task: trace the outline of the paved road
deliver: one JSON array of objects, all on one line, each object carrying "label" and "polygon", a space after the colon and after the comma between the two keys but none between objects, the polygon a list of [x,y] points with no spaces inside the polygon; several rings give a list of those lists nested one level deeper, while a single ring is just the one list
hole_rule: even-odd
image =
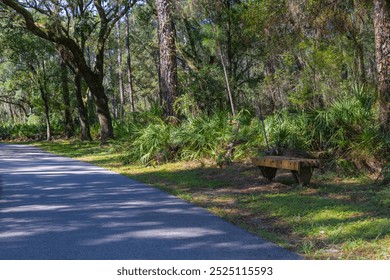
[{"label": "paved road", "polygon": [[92,165],[71,159],[57,156],[29,146],[0,144],[0,259],[43,259],[47,260],[64,259],[80,260],[87,259],[219,259],[300,259],[300,256],[278,247],[228,223],[202,209],[142,183]]}]

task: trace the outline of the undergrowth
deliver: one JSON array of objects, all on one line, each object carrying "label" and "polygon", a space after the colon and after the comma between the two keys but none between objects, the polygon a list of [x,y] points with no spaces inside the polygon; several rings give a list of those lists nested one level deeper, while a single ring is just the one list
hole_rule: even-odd
[{"label": "undergrowth", "polygon": [[[224,112],[216,112],[211,115],[206,115],[199,112],[194,112],[181,115],[178,119],[168,120],[163,120],[161,108],[154,106],[151,110],[130,114],[126,120],[114,122],[115,133],[120,141],[116,149],[122,152],[122,159],[124,163],[138,162],[144,165],[153,165],[182,160],[211,160],[222,165],[233,161],[252,157],[268,149],[263,131],[263,123],[254,113],[245,110],[238,113],[235,118]],[[353,173],[358,169],[378,173],[389,160],[390,134],[385,135],[381,133],[379,125],[376,119],[377,115],[374,98],[362,91],[356,90],[335,99],[328,108],[304,110],[284,110],[271,115],[265,116],[264,125],[271,146],[286,151],[306,151],[322,159],[329,167],[335,167],[342,173]],[[11,139],[26,138],[39,139],[44,130],[41,125],[17,124],[0,124],[0,135],[2,139]]]},{"label": "undergrowth", "polygon": [[[388,160],[389,156],[390,135],[384,135],[377,124],[371,101],[356,95],[348,98],[335,100],[328,109],[314,109],[307,111],[283,111],[266,117],[264,123],[271,146],[286,151],[306,151],[322,159],[329,166],[337,167],[343,173],[352,173],[358,169],[378,173]],[[217,112],[211,116],[204,115],[184,116],[179,122],[165,122],[157,115],[146,117],[147,113],[138,121],[136,117],[131,123],[126,125],[120,124],[125,148],[123,158],[125,163],[138,162],[147,165],[158,164],[180,160],[211,160],[218,163],[220,161],[229,162],[254,156],[267,149],[262,121],[249,111],[242,111],[234,118],[225,113]],[[233,149],[227,160],[226,156],[229,148]]]}]

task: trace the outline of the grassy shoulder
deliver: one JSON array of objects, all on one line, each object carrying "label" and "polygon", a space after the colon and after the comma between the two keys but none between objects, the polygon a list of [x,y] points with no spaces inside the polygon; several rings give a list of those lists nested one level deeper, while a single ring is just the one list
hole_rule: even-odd
[{"label": "grassy shoulder", "polygon": [[258,169],[249,164],[236,163],[225,168],[220,168],[204,162],[180,162],[151,167],[124,164],[120,145],[115,143],[102,147],[96,142],[89,143],[60,141],[33,143],[38,147],[57,154],[74,158],[104,167],[135,179],[152,185],[205,208],[219,216],[251,232],[301,254],[308,259],[390,259],[390,209],[379,202],[380,188],[374,184],[372,180],[362,175],[355,178],[341,178],[335,174],[323,174],[315,173],[309,187],[302,187],[294,184],[292,176],[287,172],[279,172],[274,182],[269,182],[263,179]]}]

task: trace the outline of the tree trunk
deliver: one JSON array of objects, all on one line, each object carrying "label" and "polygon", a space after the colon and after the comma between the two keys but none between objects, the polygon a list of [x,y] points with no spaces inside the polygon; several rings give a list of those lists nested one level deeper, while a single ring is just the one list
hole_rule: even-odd
[{"label": "tree trunk", "polygon": [[42,61],[42,63],[40,66],[42,71],[41,76],[38,73],[38,72],[32,64],[30,66],[32,71],[36,78],[36,80],[38,84],[41,98],[43,102],[46,127],[46,137],[47,141],[51,141],[52,139],[52,132],[50,118],[50,111],[48,98],[47,91],[46,81],[47,81],[45,65],[45,61]]},{"label": "tree trunk", "polygon": [[173,22],[172,11],[173,5],[172,0],[156,0],[158,27],[159,49],[159,61],[160,83],[160,93],[162,100],[162,105],[165,117],[176,116],[173,106],[177,95],[177,70],[175,34],[175,28]]},{"label": "tree trunk", "polygon": [[356,42],[355,47],[356,58],[355,59],[359,73],[360,80],[361,80],[364,85],[366,82],[366,70],[364,62],[364,51],[362,43]]},{"label": "tree trunk", "polygon": [[102,144],[106,143],[108,139],[113,139],[114,137],[112,122],[112,120],[108,104],[108,99],[105,93],[103,82],[103,68],[104,46],[102,46],[100,51],[96,57],[96,61],[95,70],[93,71],[88,67],[82,67],[85,63],[78,67],[80,73],[83,77],[89,89],[96,108],[96,112],[98,117],[100,128],[100,135]]},{"label": "tree trunk", "polygon": [[50,113],[48,101],[48,97],[44,87],[40,81],[39,84],[39,85],[41,97],[44,104],[44,110],[46,126],[46,137],[47,141],[51,141],[52,137],[52,132],[50,118]]},{"label": "tree trunk", "polygon": [[[102,143],[105,144],[108,139],[113,139],[114,137],[112,122],[112,120],[108,104],[108,99],[105,93],[103,82],[104,54],[104,43],[100,43],[100,48],[95,58],[95,68],[92,70],[85,59],[84,55],[79,47],[68,42],[71,45],[68,47],[72,49],[72,58],[71,62],[74,64],[86,83],[88,88],[90,91],[94,104],[95,105],[100,127],[100,135]],[[67,50],[63,49],[61,50],[67,52]],[[67,53],[61,55],[64,57]]]},{"label": "tree trunk", "polygon": [[231,90],[230,85],[229,79],[227,71],[224,57],[222,53],[220,46],[219,45],[218,49],[224,73],[225,80],[228,94],[229,101],[231,109],[232,116],[235,117],[235,109],[233,97]]},{"label": "tree trunk", "polygon": [[65,134],[67,138],[71,138],[74,134],[74,127],[72,119],[71,107],[70,100],[70,96],[68,82],[68,75],[66,63],[65,63],[62,59],[60,63],[61,69],[61,76],[62,90],[62,94],[64,105],[65,130]]},{"label": "tree trunk", "polygon": [[389,133],[390,129],[390,36],[389,38],[390,30],[390,4],[388,0],[373,0],[374,6],[374,19],[375,41],[376,55],[377,77],[380,110],[379,115],[379,120],[383,133]]},{"label": "tree trunk", "polygon": [[90,132],[90,128],[89,124],[87,107],[85,106],[82,95],[82,77],[79,73],[75,73],[75,88],[76,92],[77,105],[79,116],[81,135],[81,140],[84,141],[91,141],[92,139]]},{"label": "tree trunk", "polygon": [[100,134],[102,144],[106,144],[108,139],[113,139],[114,137],[113,131],[112,120],[108,105],[108,99],[104,92],[104,86],[100,83],[96,83],[91,90],[93,100],[95,105],[98,118],[100,126]]},{"label": "tree trunk", "polygon": [[[121,117],[120,115],[121,107],[120,109],[121,102],[118,103],[118,96],[115,91],[111,90],[107,96],[108,100],[109,100],[109,104],[111,104],[111,113],[114,119],[117,119]],[[114,82],[109,87],[109,88],[114,89],[115,87],[116,74],[117,70],[116,65],[113,59],[112,58],[112,54],[110,51],[108,55],[109,59],[108,58],[109,62],[107,66],[108,70],[108,72],[109,80]]]},{"label": "tree trunk", "polygon": [[96,109],[100,126],[100,134],[102,144],[106,144],[108,139],[113,139],[114,137],[112,122],[112,120],[108,104],[108,99],[103,85],[104,69],[104,55],[105,45],[103,39],[99,44],[99,49],[96,56],[95,61],[95,67],[93,73],[87,71],[84,78],[91,92]]},{"label": "tree trunk", "polygon": [[121,42],[121,38],[120,33],[121,25],[119,20],[116,25],[117,33],[117,53],[118,73],[118,78],[119,90],[120,102],[119,115],[121,119],[124,117],[124,106],[125,102],[124,95],[123,73],[122,72],[122,59]]},{"label": "tree trunk", "polygon": [[232,36],[232,22],[231,13],[232,5],[230,0],[225,0],[225,4],[227,11],[227,29],[226,31],[227,43],[226,49],[227,47],[227,69],[230,77],[235,77],[233,74],[233,61]]},{"label": "tree trunk", "polygon": [[135,111],[134,100],[133,79],[132,76],[131,55],[130,40],[130,25],[128,16],[127,14],[125,18],[126,20],[126,46],[127,56],[126,60],[127,66],[127,77],[128,81],[127,85],[127,89],[129,97],[130,109],[132,113]]},{"label": "tree trunk", "polygon": [[46,30],[39,25],[35,23],[34,18],[31,13],[16,1],[12,0],[3,0],[2,2],[17,12],[24,18],[27,29],[37,36],[44,39],[55,43],[62,57],[66,57],[80,72],[89,88],[95,104],[99,120],[100,126],[101,140],[103,144],[110,138],[114,138],[112,122],[108,105],[108,100],[104,92],[103,81],[104,57],[104,48],[105,42],[111,30],[108,26],[108,19],[101,5],[100,1],[93,2],[99,6],[100,25],[100,29],[96,48],[95,65],[94,69],[88,64],[85,57],[83,48],[67,34],[61,34],[62,29],[58,26],[54,26],[54,30]]},{"label": "tree trunk", "polygon": [[13,123],[15,123],[15,118],[12,106],[10,103],[8,103],[9,111],[11,118]]}]

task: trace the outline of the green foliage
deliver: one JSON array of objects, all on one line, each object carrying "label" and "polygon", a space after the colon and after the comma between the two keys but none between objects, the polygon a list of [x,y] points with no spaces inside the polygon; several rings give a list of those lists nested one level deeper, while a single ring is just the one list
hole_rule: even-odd
[{"label": "green foliage", "polygon": [[186,160],[199,160],[209,158],[216,160],[219,155],[219,152],[223,151],[232,136],[232,127],[226,114],[220,113],[211,117],[205,116],[190,117],[178,125],[171,123],[167,123],[158,118],[144,126],[142,123],[130,125],[127,132],[129,132],[128,151],[125,156],[125,162],[139,161],[144,164],[162,163],[171,160],[179,159]]},{"label": "green foliage", "polygon": [[0,140],[37,140],[44,139],[46,131],[45,125],[40,125],[32,123],[0,123]]},{"label": "green foliage", "polygon": [[298,149],[307,150],[310,145],[310,140],[307,136],[307,128],[308,120],[306,114],[292,114],[288,112],[283,112],[273,116],[268,119],[267,124],[267,130],[269,131],[270,139],[272,145],[277,147],[291,149]]},{"label": "green foliage", "polygon": [[141,163],[146,164],[155,158],[157,161],[157,157],[161,157],[160,161],[165,162],[168,158],[168,150],[170,143],[170,126],[166,124],[162,123],[160,124],[151,124],[146,127],[139,132],[139,137],[137,137],[131,146],[131,150],[130,157],[139,158]]},{"label": "green foliage", "polygon": [[[194,103],[188,96],[183,96],[176,104],[182,113],[183,120],[177,124],[166,123],[161,120],[159,110],[153,110],[149,112],[138,113],[136,121],[126,125],[120,125],[121,129],[126,136],[130,146],[127,156],[128,161],[139,161],[146,164],[156,160],[160,163],[176,159],[191,160],[212,159],[218,164],[226,161],[225,155],[228,144],[234,142],[234,152],[229,161],[252,156],[263,150],[267,150],[261,121],[253,116],[249,111],[241,111],[234,120],[222,112],[207,116],[191,109]],[[343,96],[335,99],[326,110],[321,108],[304,111],[283,111],[265,118],[265,126],[271,146],[283,149],[302,151],[321,151],[325,152],[330,161],[344,171],[350,173],[357,167],[369,166],[368,162],[375,161],[375,157],[381,158],[387,146],[386,138],[381,133],[375,121],[374,103],[369,91],[354,88]],[[239,129],[235,131],[237,121]]]},{"label": "green foliage", "polygon": [[[246,158],[266,149],[262,122],[253,115],[261,101],[265,117],[265,127],[272,147],[320,152],[341,169],[351,169],[360,162],[363,166],[370,161],[383,162],[388,156],[389,139],[379,131],[375,75],[374,43],[372,25],[362,24],[370,19],[370,5],[348,1],[219,1],[204,0],[200,1],[180,1],[175,5],[176,51],[178,66],[178,95],[174,104],[178,119],[162,121],[158,81],[158,39],[154,1],[136,4],[129,14],[129,33],[135,112],[130,112],[127,73],[126,22],[121,19],[106,43],[104,84],[109,102],[116,136],[126,143],[125,162],[139,161],[146,165],[175,160],[200,160],[206,158],[219,162]],[[3,31],[0,35],[0,89],[2,93],[0,106],[1,134],[3,138],[40,138],[45,129],[42,125],[44,112],[38,81],[47,88],[52,126],[56,134],[63,134],[63,111],[58,63],[54,47],[27,33],[6,17],[0,21]],[[87,41],[85,47],[91,52],[97,40],[98,17],[88,8],[82,15],[69,18],[69,26],[76,39],[86,35]],[[83,93],[88,110],[92,136],[96,139],[100,137],[93,101],[86,99],[85,83]],[[223,56],[236,111],[241,113],[234,119],[228,116],[229,102],[220,52]],[[119,72],[125,89],[124,104],[120,104],[119,88]],[[43,17],[37,22],[46,28],[57,24],[48,17]],[[233,142],[233,156],[226,158],[227,146]],[[40,121],[30,122],[27,116],[31,114]],[[70,78],[68,87],[72,93],[74,87]],[[72,110],[73,120],[77,119],[77,110]],[[76,105],[76,98],[72,96],[71,104]],[[31,66],[35,67],[36,73],[31,72]],[[92,52],[86,60],[93,59]],[[11,125],[11,119],[19,125]]]},{"label": "green foliage", "polygon": [[388,163],[384,166],[383,171],[384,180],[387,182],[390,182],[390,163]]},{"label": "green foliage", "polygon": [[[378,192],[376,196],[375,196],[377,203],[383,207],[390,209],[390,183],[387,187]],[[387,173],[388,174],[384,176],[389,176],[389,174]],[[386,171],[389,172],[388,170]],[[387,179],[389,180],[388,177]]]},{"label": "green foliage", "polygon": [[189,119],[182,124],[178,137],[182,146],[181,151],[181,157],[185,160],[190,160],[206,158],[211,158],[215,159],[224,148],[229,140],[231,139],[232,129],[231,125],[229,125],[229,120],[227,115],[223,113],[218,113],[211,117],[205,116],[204,115]]}]

